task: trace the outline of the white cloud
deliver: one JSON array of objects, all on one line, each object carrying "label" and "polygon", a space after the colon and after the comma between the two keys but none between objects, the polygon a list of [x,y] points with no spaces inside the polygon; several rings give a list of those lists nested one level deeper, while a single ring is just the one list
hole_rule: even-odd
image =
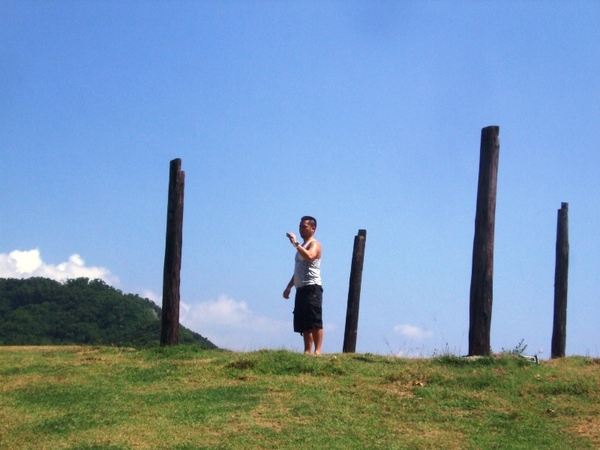
[{"label": "white cloud", "polygon": [[400,335],[407,339],[422,341],[431,338],[433,335],[432,331],[427,329],[422,328],[408,324],[400,324],[402,325],[397,325],[394,329],[395,332]]},{"label": "white cloud", "polygon": [[156,294],[152,291],[148,289],[145,289],[137,293],[143,298],[149,299],[159,306],[162,307],[162,296]]},{"label": "white cloud", "polygon": [[180,303],[180,322],[186,327],[198,332],[219,347],[240,351],[256,350],[266,348],[280,348],[292,337],[299,342],[298,335],[294,336],[291,322],[287,322],[256,314],[249,308],[246,302],[232,299],[225,295],[221,295],[217,300],[211,300],[196,304]]},{"label": "white cloud", "polygon": [[68,260],[57,265],[48,264],[43,262],[39,249],[25,251],[15,250],[9,253],[4,253],[0,254],[0,277],[5,278],[16,278],[43,277],[60,281],[65,281],[69,279],[82,277],[92,279],[101,279],[111,285],[119,284],[118,278],[111,274],[108,269],[101,267],[86,267],[85,262],[80,255],[76,254],[71,255]]}]

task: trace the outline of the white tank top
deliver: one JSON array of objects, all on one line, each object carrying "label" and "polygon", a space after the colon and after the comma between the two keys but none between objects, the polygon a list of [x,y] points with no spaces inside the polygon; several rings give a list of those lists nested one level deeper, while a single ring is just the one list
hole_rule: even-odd
[{"label": "white tank top", "polygon": [[[296,252],[295,259],[294,282],[295,289],[309,285],[322,285],[320,273],[320,265],[321,259],[316,259],[312,261],[307,261],[302,258],[298,252]],[[305,249],[313,240],[311,240],[302,245]]]}]

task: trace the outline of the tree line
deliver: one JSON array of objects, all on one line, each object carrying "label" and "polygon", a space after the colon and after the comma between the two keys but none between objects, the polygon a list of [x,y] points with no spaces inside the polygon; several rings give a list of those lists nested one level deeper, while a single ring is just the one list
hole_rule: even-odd
[{"label": "tree line", "polygon": [[[78,278],[62,282],[40,277],[24,279],[0,278],[0,345],[64,345],[68,344],[109,345],[140,348],[158,346],[160,342],[161,322],[161,308],[151,301],[134,294],[126,294],[98,279]],[[195,343],[204,348],[217,348],[214,344],[199,334],[181,326],[179,339],[180,343]]]}]

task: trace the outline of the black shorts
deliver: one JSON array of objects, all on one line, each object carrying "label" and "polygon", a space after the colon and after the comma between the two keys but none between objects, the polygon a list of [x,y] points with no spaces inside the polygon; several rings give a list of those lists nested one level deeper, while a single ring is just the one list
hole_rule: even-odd
[{"label": "black shorts", "polygon": [[322,300],[323,288],[319,285],[309,285],[296,289],[294,315],[294,331],[300,333],[316,328],[323,328],[322,317]]}]

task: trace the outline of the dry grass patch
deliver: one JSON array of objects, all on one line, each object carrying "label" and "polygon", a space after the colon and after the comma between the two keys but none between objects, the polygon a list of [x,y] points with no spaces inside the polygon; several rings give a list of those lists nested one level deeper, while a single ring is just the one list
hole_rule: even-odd
[{"label": "dry grass patch", "polygon": [[600,419],[598,415],[593,416],[595,417],[589,417],[582,420],[576,425],[572,427],[573,432],[586,438],[590,440],[590,442],[594,444],[596,448],[600,448]]}]

